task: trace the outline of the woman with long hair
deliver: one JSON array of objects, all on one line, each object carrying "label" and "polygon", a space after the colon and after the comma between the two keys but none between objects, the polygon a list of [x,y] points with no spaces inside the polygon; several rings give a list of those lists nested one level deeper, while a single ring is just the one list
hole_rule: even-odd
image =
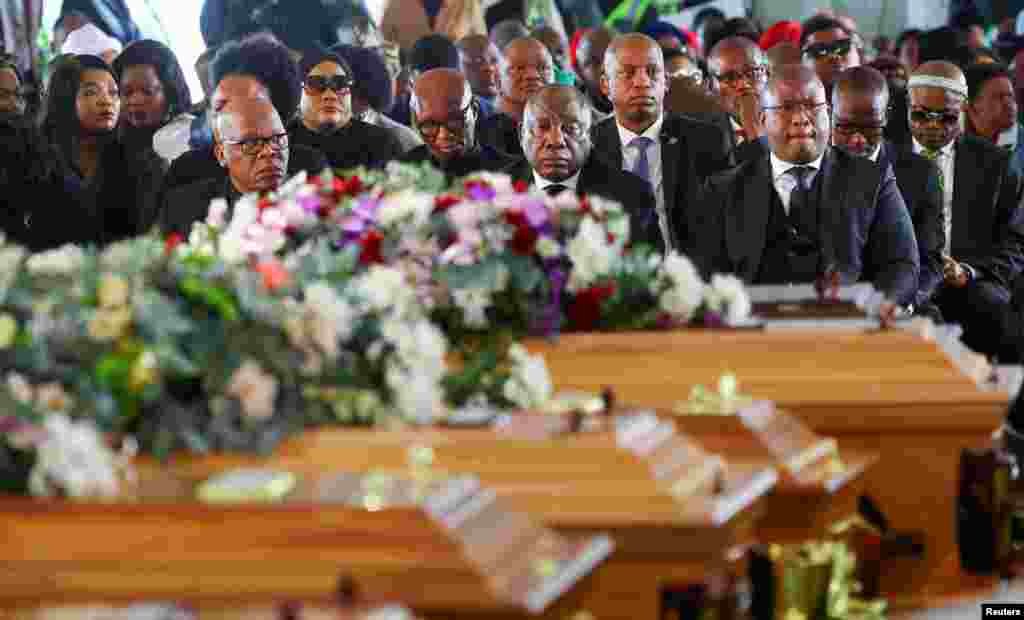
[{"label": "woman with long hair", "polygon": [[152,149],[154,134],[169,122],[187,114],[191,104],[191,94],[181,67],[174,53],[165,45],[155,40],[145,39],[130,44],[117,58],[113,64],[114,73],[120,85],[123,109],[121,116],[120,138],[131,153]]},{"label": "woman with long hair", "polygon": [[[34,227],[40,235],[53,235],[53,231],[39,230],[45,221],[66,230],[64,242],[101,245],[139,234],[141,230],[140,220],[160,184],[162,171],[149,159],[134,157],[117,138],[116,130],[122,109],[120,89],[112,68],[99,57],[79,55],[61,64],[52,77],[41,128],[56,157],[59,173],[70,183],[83,186],[75,205],[40,205],[47,212]],[[81,223],[70,230],[70,221]]]}]

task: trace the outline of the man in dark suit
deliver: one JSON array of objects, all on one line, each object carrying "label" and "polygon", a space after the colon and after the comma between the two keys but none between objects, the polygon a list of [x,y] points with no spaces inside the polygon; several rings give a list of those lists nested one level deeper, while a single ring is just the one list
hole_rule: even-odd
[{"label": "man in dark suit", "polygon": [[658,222],[650,218],[655,212],[653,194],[649,184],[632,174],[611,167],[592,156],[592,144],[590,139],[591,111],[583,94],[573,87],[561,85],[547,86],[531,97],[525,109],[521,138],[526,157],[505,171],[516,179],[524,181],[553,195],[566,191],[599,196],[621,203],[630,215],[632,241],[647,243],[660,250],[664,249],[665,234]]},{"label": "man in dark suit", "polygon": [[554,81],[554,61],[546,46],[535,38],[525,37],[513,40],[504,48],[500,60],[500,91],[496,103],[495,112],[477,123],[478,138],[480,142],[515,158],[521,157],[523,153],[519,140],[519,128],[527,99],[544,86]]},{"label": "man in dark suit", "polygon": [[215,154],[224,171],[220,176],[207,179],[179,188],[166,195],[159,219],[161,230],[165,233],[177,233],[188,236],[193,223],[206,219],[211,200],[218,198],[226,199],[229,206],[228,219],[234,205],[241,196],[251,193],[263,193],[277,189],[285,179],[289,157],[289,137],[275,109],[267,100],[249,99],[236,102],[216,115],[214,119]]},{"label": "man in dark suit", "polygon": [[440,68],[425,72],[417,80],[410,98],[414,128],[420,133],[424,143],[401,156],[400,161],[415,163],[429,162],[441,169],[449,180],[455,179],[481,170],[498,171],[510,165],[514,159],[488,146],[478,143],[475,130],[479,109],[468,81],[464,75],[452,69]]},{"label": "man in dark suit", "polygon": [[1010,166],[1010,154],[982,139],[962,134],[962,122],[968,91],[963,73],[957,66],[945,61],[930,61],[921,65],[909,80],[910,121],[913,143],[905,148],[933,160],[939,168],[942,183],[945,235],[944,279],[934,298],[946,321],[960,323],[964,329],[964,343],[979,352],[992,353],[998,349],[997,317],[1009,301],[1009,286],[1024,267],[1024,215],[1020,207],[1022,181]]},{"label": "man in dark suit", "polygon": [[884,132],[888,122],[889,89],[885,75],[870,66],[859,66],[844,70],[837,78],[833,89],[832,144],[852,154],[876,162],[883,168],[891,167],[899,189],[913,222],[919,250],[920,272],[918,291],[914,303],[915,308],[935,318],[939,317],[930,299],[942,280],[942,255],[945,244],[942,204],[942,193],[938,170],[934,164],[922,156],[896,147],[884,139]]},{"label": "man in dark suit", "polygon": [[732,147],[741,149],[737,159],[741,161],[749,157],[759,157],[765,150],[761,148],[751,149],[751,144],[763,136],[763,128],[759,126],[759,94],[770,74],[768,62],[759,46],[747,37],[731,37],[718,42],[708,55],[709,81],[712,92],[718,95],[730,118],[729,138]]},{"label": "man in dark suit", "polygon": [[700,185],[711,174],[729,167],[731,163],[728,137],[715,126],[688,117],[663,115],[663,106],[667,83],[662,53],[654,40],[642,34],[631,33],[616,37],[606,52],[602,87],[614,105],[614,116],[596,124],[592,131],[595,152],[611,167],[632,172],[649,182],[656,199],[657,215],[649,218],[665,222],[669,230],[670,249],[678,249],[682,240],[688,237],[686,211],[696,201]]},{"label": "man in dark suit", "polygon": [[870,273],[875,286],[896,304],[912,303],[917,290],[919,259],[912,223],[891,172],[864,158],[854,157],[839,149],[828,149],[829,119],[824,87],[811,68],[792,65],[779,68],[762,94],[762,119],[771,152],[712,178],[699,205],[685,251],[689,251],[705,275],[714,272],[734,273],[745,281],[753,284],[810,283],[827,273],[838,273],[844,282],[855,282]]}]

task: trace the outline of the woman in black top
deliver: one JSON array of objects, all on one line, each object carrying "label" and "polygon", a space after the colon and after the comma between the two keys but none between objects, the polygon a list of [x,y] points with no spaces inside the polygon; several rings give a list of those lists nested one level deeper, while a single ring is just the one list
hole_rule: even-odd
[{"label": "woman in black top", "polygon": [[120,90],[111,67],[97,56],[79,55],[61,64],[52,77],[41,129],[56,157],[58,172],[68,186],[82,185],[75,201],[65,204],[38,204],[31,215],[28,235],[46,245],[70,242],[102,245],[140,234],[143,230],[140,214],[151,211],[147,204],[155,199],[162,172],[152,161],[134,158],[117,138],[116,131],[121,109]]},{"label": "woman in black top", "polygon": [[117,58],[113,64],[114,73],[120,85],[122,105],[120,129],[120,139],[130,153],[146,152],[152,149],[153,135],[168,122],[180,115],[187,113],[191,104],[191,95],[179,62],[173,52],[166,45],[154,40],[147,39],[133,42]]}]

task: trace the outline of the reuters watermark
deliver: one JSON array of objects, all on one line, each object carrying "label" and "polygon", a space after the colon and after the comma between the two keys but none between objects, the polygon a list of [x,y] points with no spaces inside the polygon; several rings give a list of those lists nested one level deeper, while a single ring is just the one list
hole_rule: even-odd
[{"label": "reuters watermark", "polygon": [[1020,603],[995,603],[991,604],[981,604],[981,618],[1020,618],[1024,619],[1024,604]]}]

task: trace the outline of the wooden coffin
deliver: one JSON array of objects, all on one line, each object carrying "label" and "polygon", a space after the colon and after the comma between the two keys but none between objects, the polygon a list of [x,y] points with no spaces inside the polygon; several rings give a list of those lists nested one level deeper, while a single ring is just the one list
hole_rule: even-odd
[{"label": "wooden coffin", "polygon": [[[836,439],[845,451],[878,455],[879,461],[864,477],[866,491],[879,504],[895,530],[922,533],[925,544],[924,557],[896,561],[885,572],[882,585],[894,606],[917,606],[956,595],[975,581],[957,571],[954,512],[959,453],[962,448],[987,446],[992,432],[1000,424],[1009,400],[1006,392],[985,389],[983,368],[975,358],[954,359],[947,348],[914,330],[813,330],[789,329],[565,335],[555,343],[537,340],[527,343],[528,350],[545,355],[557,389],[597,393],[611,385],[620,402],[657,408],[668,416],[685,404],[695,385],[715,385],[723,373],[735,373],[743,394],[773,402],[798,418],[816,433]],[[683,431],[714,447],[708,437],[725,437],[736,424],[720,416],[708,416],[704,421],[689,417],[678,420]]]}]

